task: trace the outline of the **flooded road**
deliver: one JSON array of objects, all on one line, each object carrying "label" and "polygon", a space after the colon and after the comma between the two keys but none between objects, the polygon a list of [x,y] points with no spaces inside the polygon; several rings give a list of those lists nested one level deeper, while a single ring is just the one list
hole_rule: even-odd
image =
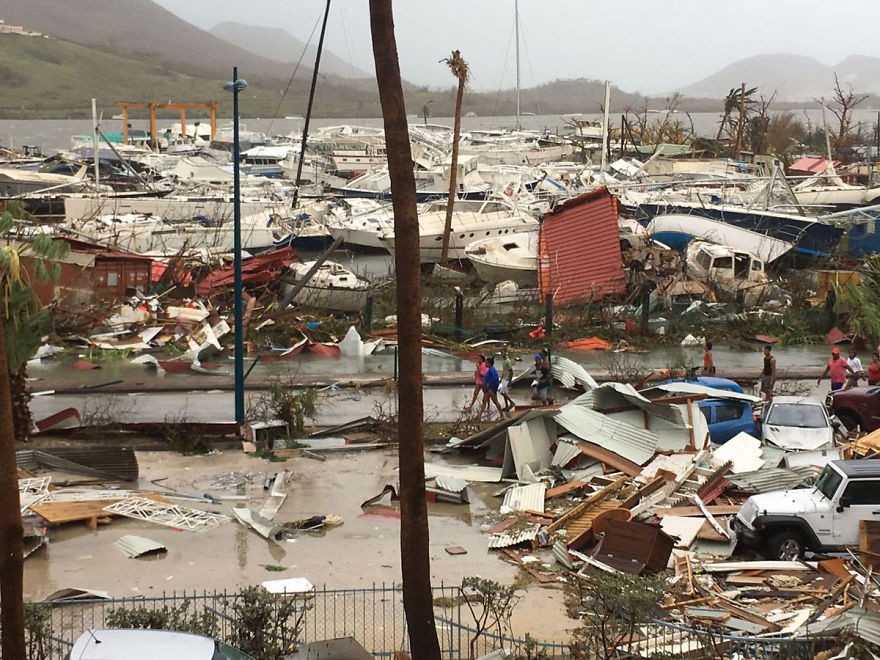
[{"label": "flooded road", "polygon": [[[120,518],[93,531],[83,523],[71,523],[50,530],[50,544],[25,560],[25,599],[39,599],[64,586],[107,590],[113,597],[158,595],[169,591],[231,589],[277,578],[306,577],[314,584],[337,588],[359,588],[400,582],[399,525],[397,504],[381,505],[363,512],[359,503],[379,493],[386,484],[398,484],[397,459],[394,450],[329,455],[324,463],[300,457],[275,464],[234,451],[206,456],[182,456],[169,452],[138,452],[141,488],[159,491],[175,490],[185,494],[247,495],[249,507],[258,510],[268,493],[263,487],[265,477],[283,469],[291,473],[287,499],[274,520],[287,523],[329,513],[343,517],[344,524],[315,533],[302,533],[294,541],[269,542],[232,520],[204,532],[180,531],[142,521]],[[518,570],[487,549],[487,536],[479,530],[488,512],[496,511],[501,501],[492,496],[498,485],[475,484],[469,487],[471,504],[429,503],[431,572],[434,584],[458,585],[463,577],[477,575],[510,584]],[[565,617],[561,591],[532,586],[517,610],[514,629],[524,633],[539,615],[543,639],[567,639],[566,628],[572,625]],[[155,558],[129,559],[113,543],[126,533],[144,536],[167,545],[168,553]],[[215,506],[176,499],[179,505],[230,514],[235,502]],[[447,546],[463,546],[468,554],[455,557],[444,551]],[[267,565],[284,567],[281,572],[267,571]]]}]

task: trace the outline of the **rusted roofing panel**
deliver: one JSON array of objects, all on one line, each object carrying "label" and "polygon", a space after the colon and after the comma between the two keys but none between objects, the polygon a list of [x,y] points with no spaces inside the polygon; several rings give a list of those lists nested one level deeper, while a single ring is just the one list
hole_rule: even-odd
[{"label": "rusted roofing panel", "polygon": [[606,295],[625,292],[625,280],[618,235],[618,201],[603,187],[568,201],[544,215],[539,234],[539,283],[542,300],[552,292],[556,304],[563,307],[595,300]]}]

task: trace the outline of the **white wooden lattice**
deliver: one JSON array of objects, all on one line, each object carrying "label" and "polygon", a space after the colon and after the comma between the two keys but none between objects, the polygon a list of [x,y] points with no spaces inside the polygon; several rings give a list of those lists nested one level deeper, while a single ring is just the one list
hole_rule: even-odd
[{"label": "white wooden lattice", "polygon": [[204,531],[221,523],[230,520],[229,516],[221,514],[186,508],[141,497],[130,497],[103,508],[105,511],[170,527],[194,531]]}]

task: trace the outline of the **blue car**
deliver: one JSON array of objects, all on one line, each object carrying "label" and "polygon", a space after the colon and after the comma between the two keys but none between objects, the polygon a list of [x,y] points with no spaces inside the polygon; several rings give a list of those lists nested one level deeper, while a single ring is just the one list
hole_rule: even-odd
[{"label": "blue car", "polygon": [[[710,440],[713,444],[723,444],[742,431],[759,439],[760,434],[752,404],[748,401],[732,399],[708,398],[697,401],[699,409],[706,419],[709,428]],[[663,382],[668,383],[692,383],[721,390],[744,394],[741,386],[732,380],[718,377],[699,377],[690,379],[672,379]]]}]

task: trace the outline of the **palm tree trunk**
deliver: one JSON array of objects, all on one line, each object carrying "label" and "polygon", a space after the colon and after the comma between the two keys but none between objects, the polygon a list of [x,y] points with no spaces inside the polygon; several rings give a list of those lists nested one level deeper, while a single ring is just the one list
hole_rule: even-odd
[{"label": "palm tree trunk", "polygon": [[448,254],[454,205],[454,200],[456,199],[457,171],[458,158],[461,123],[461,111],[464,91],[466,80],[460,77],[457,92],[454,121],[454,130],[451,159],[449,190],[442,245],[441,262],[445,266],[448,262]]},{"label": "palm tree trunk", "polygon": [[29,406],[31,396],[27,386],[27,369],[25,363],[16,374],[10,376],[11,399],[14,437],[16,442],[27,442],[33,425],[33,418]]},{"label": "palm tree trunk", "polygon": [[424,477],[423,407],[421,373],[421,320],[419,238],[415,182],[393,21],[392,0],[370,0],[371,30],[376,73],[383,116],[394,213],[396,282],[399,352],[402,367],[398,380],[399,437],[399,474],[401,490],[401,562],[404,607],[413,659],[421,660],[441,660],[433,608],[430,571],[429,532]]},{"label": "palm tree trunk", "polygon": [[22,527],[16,463],[9,368],[8,367],[5,336],[5,320],[0,313],[0,628],[0,646],[3,658],[16,659],[25,658],[23,603],[23,568]]}]

